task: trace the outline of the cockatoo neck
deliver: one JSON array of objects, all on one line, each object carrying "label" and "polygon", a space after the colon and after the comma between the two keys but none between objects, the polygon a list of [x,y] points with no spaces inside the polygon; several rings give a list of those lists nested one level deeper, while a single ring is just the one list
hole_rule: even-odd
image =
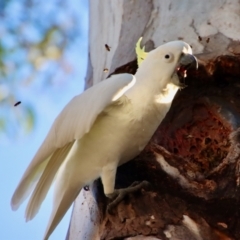
[{"label": "cockatoo neck", "polygon": [[[135,98],[133,99],[139,98],[140,102],[144,102],[148,103],[149,101],[151,102],[162,103],[170,103],[173,99],[175,95],[179,88],[180,87],[176,85],[170,80],[172,79],[162,79],[159,74],[153,74],[140,71],[136,73],[135,78],[136,76],[136,80],[135,87],[130,89],[126,95],[131,99]],[[172,78],[178,77],[173,75]]]},{"label": "cockatoo neck", "polygon": [[166,104],[171,103],[179,88],[180,87],[172,83],[168,83],[165,88],[163,88],[161,92],[159,92],[161,93],[155,96],[155,101],[158,103]]}]

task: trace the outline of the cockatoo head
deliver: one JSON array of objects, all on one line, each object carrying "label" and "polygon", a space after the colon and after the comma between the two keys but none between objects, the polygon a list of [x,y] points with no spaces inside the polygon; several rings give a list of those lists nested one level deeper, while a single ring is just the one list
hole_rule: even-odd
[{"label": "cockatoo head", "polygon": [[[183,41],[173,41],[162,45],[155,49],[145,55],[140,64],[138,72],[141,72],[143,75],[146,68],[156,80],[161,82],[164,85],[171,83],[175,85],[180,87],[184,87],[184,79],[187,75],[187,71],[191,66],[197,67],[198,65],[196,58],[192,54],[192,50],[189,44]],[[158,76],[162,76],[160,77],[164,79],[158,79]]]}]

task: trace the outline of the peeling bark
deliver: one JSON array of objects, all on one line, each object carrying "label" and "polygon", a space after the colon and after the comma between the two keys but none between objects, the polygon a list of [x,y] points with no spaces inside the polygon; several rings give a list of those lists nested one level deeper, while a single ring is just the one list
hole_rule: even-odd
[{"label": "peeling bark", "polygon": [[[170,110],[145,149],[139,156],[118,169],[116,181],[116,188],[122,188],[130,185],[135,181],[147,180],[151,183],[151,187],[130,195],[119,204],[112,215],[106,212],[107,199],[103,195],[101,184],[99,180],[90,187],[90,191],[80,193],[85,195],[87,200],[77,199],[69,231],[69,240],[86,239],[146,239],[176,240],[180,239],[197,240],[240,239],[240,210],[239,206],[240,164],[240,63],[238,35],[240,29],[239,4],[236,0],[203,2],[195,0],[169,1],[145,1],[144,9],[139,1],[118,1],[114,3],[121,9],[115,23],[120,27],[112,33],[115,24],[111,23],[103,30],[107,20],[106,13],[101,15],[96,6],[90,8],[98,17],[93,18],[90,33],[95,31],[100,25],[104,33],[99,43],[94,46],[96,39],[90,36],[90,69],[94,69],[93,74],[87,75],[87,85],[98,82],[113,73],[128,72],[134,74],[137,68],[133,52],[134,46],[138,38],[143,35],[149,50],[167,41],[181,38],[192,45],[194,53],[197,53],[201,63],[198,71],[189,72],[186,81],[188,87],[178,92]],[[109,1],[104,1],[103,8],[113,17],[117,10]],[[86,211],[89,224],[85,229],[81,219]],[[143,24],[139,29],[133,27],[137,20]],[[79,207],[83,202],[86,206],[85,210],[81,212]],[[110,52],[105,49],[104,44],[109,44]],[[95,57],[102,53],[101,62]],[[99,16],[103,22],[95,23]],[[85,232],[83,234],[76,234],[76,230]],[[110,71],[103,73],[104,67]],[[94,196],[95,201],[88,201]],[[90,207],[96,210],[89,212]],[[116,40],[111,41],[110,36]],[[127,16],[131,15],[131,21]],[[141,20],[142,15],[146,16]]]}]

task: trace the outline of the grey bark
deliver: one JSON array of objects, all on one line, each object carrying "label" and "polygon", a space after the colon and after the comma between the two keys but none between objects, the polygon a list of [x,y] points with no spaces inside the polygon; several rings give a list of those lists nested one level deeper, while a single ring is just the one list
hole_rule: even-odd
[{"label": "grey bark", "polygon": [[[239,42],[240,22],[240,2],[235,0],[211,0],[207,1],[189,0],[174,1],[152,0],[145,1],[133,0],[90,0],[89,60],[88,69],[86,80],[86,88],[103,80],[112,72],[127,72],[134,73],[136,69],[135,43],[143,35],[143,43],[150,50],[168,41],[180,39],[190,44],[201,63],[198,72],[190,71],[187,81],[188,87],[179,92],[166,119],[160,126],[149,144],[140,156],[119,169],[116,184],[117,188],[129,185],[136,180],[147,180],[151,183],[152,188],[131,196],[120,204],[115,211],[115,215],[111,216],[105,212],[106,202],[99,182],[93,184],[88,192],[82,191],[75,202],[67,239],[72,240],[93,239],[198,239],[240,239],[238,202],[239,198],[239,139],[240,107],[239,103],[240,89],[239,81],[240,73],[240,46]],[[105,43],[110,47],[110,51],[106,50]]]}]

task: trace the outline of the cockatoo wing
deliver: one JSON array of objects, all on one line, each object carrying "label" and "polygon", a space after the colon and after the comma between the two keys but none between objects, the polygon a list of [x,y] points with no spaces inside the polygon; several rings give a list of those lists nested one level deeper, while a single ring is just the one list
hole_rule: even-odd
[{"label": "cockatoo wing", "polygon": [[54,122],[47,136],[34,157],[24,174],[12,198],[11,204],[13,210],[16,210],[32,191],[47,165],[50,169],[54,170],[50,178],[48,173],[44,175],[49,176],[45,182],[49,183],[44,186],[45,191],[47,192],[49,188],[57,170],[64,160],[71,147],[75,140],[82,138],[84,134],[88,133],[97,117],[107,106],[116,101],[130,88],[134,85],[136,80],[134,75],[129,74],[118,74],[95,85],[79,95],[73,98],[65,107]]}]

